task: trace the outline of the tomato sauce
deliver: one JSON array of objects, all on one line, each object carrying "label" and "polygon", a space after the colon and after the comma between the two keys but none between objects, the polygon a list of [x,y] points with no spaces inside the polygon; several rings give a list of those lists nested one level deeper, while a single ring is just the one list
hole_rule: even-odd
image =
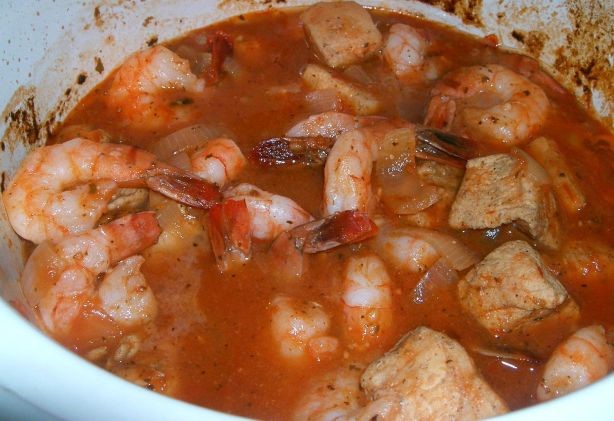
[{"label": "tomato sauce", "polygon": [[[189,402],[225,412],[265,419],[287,419],[309,380],[344,363],[368,364],[393,346],[402,335],[421,324],[442,332],[459,341],[472,356],[486,381],[514,409],[536,403],[535,392],[545,360],[556,344],[570,333],[565,326],[547,325],[534,333],[533,348],[539,356],[525,362],[482,355],[478,350],[502,345],[461,308],[454,285],[440,286],[425,293],[421,300],[413,300],[414,289],[423,274],[409,274],[388,265],[393,282],[394,322],[390,336],[366,352],[344,346],[343,312],[340,300],[343,267],[349,256],[374,251],[373,240],[307,256],[308,272],[299,280],[290,283],[277,278],[274,264],[267,255],[268,244],[256,242],[253,258],[241,270],[220,274],[201,221],[206,219],[205,211],[192,210],[195,217],[172,247],[157,245],[146,251],[143,271],[159,302],[159,313],[154,324],[138,334],[143,341],[136,355],[122,361],[123,367],[145,365],[165,375],[165,385],[157,386],[153,380],[146,386]],[[150,143],[182,127],[197,123],[212,124],[227,129],[245,154],[261,140],[280,135],[298,121],[312,114],[306,105],[299,74],[306,64],[318,61],[306,42],[297,11],[272,11],[242,15],[193,32],[168,44],[173,52],[198,52],[204,49],[203,40],[221,30],[232,38],[234,47],[232,58],[236,73],[223,72],[218,83],[182,102],[181,94],[172,93],[168,100],[191,110],[193,117],[189,122],[170,122],[161,130],[142,130],[119,122],[115,111],[105,105],[113,75],[97,87],[79,104],[65,122],[65,127],[82,124],[106,130],[115,140],[146,148]],[[576,241],[601,244],[611,260],[614,256],[614,211],[612,134],[581,109],[571,94],[546,91],[552,104],[547,121],[539,133],[556,140],[580,181],[589,205],[574,216],[559,211],[565,243]],[[511,239],[523,239],[536,247],[581,309],[581,325],[599,323],[608,327],[614,326],[614,314],[611,310],[614,285],[606,275],[613,260],[587,262],[584,272],[566,270],[560,253],[540,248],[534,241],[511,225],[492,230],[445,231],[452,233],[483,257],[499,245]],[[332,334],[340,338],[342,350],[321,361],[307,360],[292,363],[280,357],[271,333],[271,299],[280,292],[320,303],[332,317]],[[489,43],[414,17],[374,10],[370,11],[382,34],[392,23],[401,22],[423,30],[430,41],[431,54],[443,56],[445,69],[477,64],[497,63],[514,64],[514,54],[493,48]],[[248,182],[270,192],[290,197],[316,217],[321,215],[323,175],[321,168],[262,168],[251,162],[234,183]],[[400,86],[378,57],[361,64],[367,73],[381,79],[369,88],[384,102],[382,115],[422,122],[434,80],[413,88]],[[98,336],[79,331],[78,327],[62,342],[84,356],[101,343]],[[115,344],[120,338],[108,336],[102,342]]]}]

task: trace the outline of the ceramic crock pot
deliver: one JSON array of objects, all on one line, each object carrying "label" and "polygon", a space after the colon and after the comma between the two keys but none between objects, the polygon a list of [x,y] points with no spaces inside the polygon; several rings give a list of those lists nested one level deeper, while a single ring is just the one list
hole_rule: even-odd
[{"label": "ceramic crock pot", "polygon": [[[145,2],[114,0],[56,0],[52,2],[3,0],[0,18],[0,107],[3,111],[0,123],[0,187],[4,189],[28,150],[45,143],[48,135],[82,97],[113,70],[127,55],[154,40],[164,41],[190,30],[239,13],[273,7],[289,7],[314,3],[310,0],[152,0]],[[15,309],[23,303],[18,284],[19,275],[24,263],[23,244],[8,224],[4,207],[0,203],[0,419],[139,419],[156,420],[229,419],[233,417],[171,399],[130,384],[102,370],[73,354],[45,336]],[[401,10],[449,25],[478,36],[495,34],[503,45],[520,50],[541,60],[557,79],[576,94],[577,99],[612,128],[613,123],[614,75],[612,60],[614,2],[606,0],[542,0],[438,0],[423,2],[408,0],[360,1],[368,6]],[[614,375],[568,396],[502,416],[501,420],[542,420],[613,419]]]}]

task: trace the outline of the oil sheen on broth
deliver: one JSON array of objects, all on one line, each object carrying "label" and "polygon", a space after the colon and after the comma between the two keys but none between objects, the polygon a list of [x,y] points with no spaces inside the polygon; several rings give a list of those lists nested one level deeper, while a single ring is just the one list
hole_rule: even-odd
[{"label": "oil sheen on broth", "polygon": [[[302,9],[242,15],[190,33],[165,45],[173,52],[188,60],[193,73],[205,81],[204,86],[189,80],[179,89],[159,90],[143,109],[126,105],[135,96],[113,98],[115,73],[92,91],[74,110],[51,143],[58,143],[77,137],[123,143],[154,151],[162,137],[198,123],[218,136],[233,139],[246,157],[251,157],[224,189],[246,183],[291,199],[316,219],[326,216],[325,165],[262,165],[250,152],[264,140],[281,137],[298,122],[326,110],[355,115],[365,104],[352,104],[355,92],[345,97],[338,85],[313,88],[304,76],[305,72],[325,72],[377,101],[377,111],[363,113],[385,117],[400,138],[417,129],[404,123],[428,124],[475,140],[477,149],[469,153],[472,159],[503,153],[519,165],[513,178],[520,178],[533,161],[524,152],[546,167],[546,172],[528,170],[527,183],[534,183],[537,197],[552,189],[558,228],[554,245],[524,213],[487,228],[451,228],[448,216],[466,164],[452,165],[418,157],[406,167],[423,179],[418,188],[432,188],[434,204],[422,210],[395,212],[398,196],[369,202],[367,212],[380,229],[376,237],[304,256],[302,277],[287,274],[280,268],[290,259],[270,252],[272,239],[251,238],[251,259],[237,263],[231,259],[228,269],[221,272],[210,243],[208,211],[181,205],[153,191],[137,208],[154,210],[163,231],[156,244],[143,250],[142,272],[157,301],[157,315],[145,325],[119,328],[107,315],[92,312],[77,319],[68,331],[54,334],[63,344],[110,371],[149,388],[186,401],[225,412],[266,419],[290,419],[314,382],[341,368],[361,374],[368,365],[391,349],[402,336],[422,325],[460,342],[477,367],[477,373],[512,410],[537,403],[537,391],[549,357],[561,342],[579,328],[592,325],[614,326],[612,303],[614,201],[612,136],[530,59],[495,48],[488,39],[476,39],[431,22],[381,10],[368,10],[383,40],[376,50],[353,63],[328,66],[326,52],[318,51],[316,30],[305,36],[309,18]],[[499,247],[519,239],[529,244],[565,290],[564,304],[527,316],[532,319],[510,327],[491,327],[493,316],[485,322],[460,301],[459,294],[470,300],[471,282],[462,293],[459,284],[472,268],[451,269],[428,244],[432,230],[452,236],[477,256],[475,264]],[[504,113],[524,122],[478,121],[472,129],[469,110],[451,122],[443,110],[432,110],[431,98],[440,90],[447,99],[458,93],[456,110],[469,109],[477,103],[496,103],[493,91],[470,98],[467,92],[485,79],[470,82],[458,69],[480,65],[484,77],[519,77],[510,84],[530,83],[548,96],[542,122],[531,122],[540,111]],[[382,264],[390,279],[374,313],[365,310],[353,321],[346,293],[352,262],[375,273]],[[586,201],[580,210],[568,209],[557,191],[539,148],[553,146],[546,140],[553,140]],[[322,337],[299,346],[299,357],[284,355],[283,334],[275,330],[285,312],[294,312],[296,324],[314,322]],[[398,55],[424,54],[424,61],[413,70],[396,74],[384,48],[396,30],[399,36],[417,37],[416,45]],[[405,237],[426,241],[423,263],[409,270],[403,259],[389,256],[398,248],[417,246]],[[374,197],[386,197],[390,180],[378,158],[371,174]],[[366,383],[352,394],[356,406],[363,406],[381,394]],[[487,132],[486,125],[511,125],[510,142],[498,142],[510,131]],[[381,122],[362,115],[360,124],[376,133]],[[117,213],[107,212],[100,222],[108,222],[128,212],[120,206]],[[443,272],[457,272],[451,279],[431,268],[444,263]],[[218,72],[212,72],[213,60],[224,60]],[[515,134],[518,125],[527,125],[526,134]],[[377,318],[373,325],[360,325],[368,317]],[[349,323],[358,323],[358,332],[347,328]],[[408,35],[398,23],[414,28]],[[432,179],[443,170],[441,184]],[[386,245],[385,234],[397,238]],[[530,107],[542,107],[536,98]],[[333,155],[336,146],[322,153]],[[547,139],[534,145],[532,141],[542,137]],[[91,318],[100,320],[92,329]],[[177,165],[177,154],[170,161]]]}]

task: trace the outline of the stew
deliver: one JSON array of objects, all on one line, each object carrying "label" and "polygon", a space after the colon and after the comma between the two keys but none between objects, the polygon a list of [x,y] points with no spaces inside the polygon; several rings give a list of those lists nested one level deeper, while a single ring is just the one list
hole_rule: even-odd
[{"label": "stew", "polygon": [[38,325],[67,347],[109,371],[152,390],[216,410],[263,419],[320,419],[325,416],[441,419],[456,413],[462,418],[482,418],[535,404],[584,385],[559,386],[547,368],[572,364],[565,356],[584,338],[601,350],[584,352],[589,382],[611,371],[614,285],[614,178],[612,133],[579,106],[576,100],[530,58],[497,48],[490,37],[481,40],[415,17],[344,3],[322,3],[307,9],[275,10],[238,16],[136,53],[77,105],[46,147],[28,156],[3,198],[18,234],[36,244],[22,278],[22,287]]}]

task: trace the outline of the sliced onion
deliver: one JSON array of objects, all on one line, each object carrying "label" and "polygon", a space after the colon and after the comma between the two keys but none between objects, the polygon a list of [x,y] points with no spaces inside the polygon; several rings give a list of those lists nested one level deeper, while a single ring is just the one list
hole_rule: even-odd
[{"label": "sliced onion", "polygon": [[424,183],[416,172],[406,172],[399,175],[379,174],[378,179],[381,189],[380,199],[390,210],[396,214],[403,215],[410,215],[415,214],[430,207],[441,199],[441,192],[437,187]]},{"label": "sliced onion", "polygon": [[241,67],[239,63],[234,58],[229,56],[230,57],[226,57],[222,65],[222,70],[228,74],[234,77],[235,77],[240,73],[241,69]]},{"label": "sliced onion", "polygon": [[402,229],[408,236],[417,238],[427,242],[442,256],[448,266],[456,270],[463,270],[473,265],[479,261],[479,256],[453,236],[442,233],[437,231],[424,228],[414,227],[406,227]]},{"label": "sliced onion", "polygon": [[495,358],[536,363],[537,361],[536,359],[527,355],[518,352],[514,352],[499,350],[495,350],[482,347],[476,347],[471,349],[472,351],[481,355]]},{"label": "sliced onion", "polygon": [[440,258],[422,277],[412,292],[412,301],[417,304],[422,304],[428,296],[433,294],[435,289],[448,287],[457,283],[458,279],[458,273],[453,269],[448,266],[444,258]]},{"label": "sliced onion", "polygon": [[169,158],[166,162],[171,165],[177,168],[187,171],[191,171],[191,161],[188,155],[184,150],[175,154]]},{"label": "sliced onion", "polygon": [[409,166],[413,166],[414,164],[416,145],[415,131],[413,127],[406,127],[402,128],[396,129],[387,132],[378,146],[378,154],[376,160],[376,167],[378,172],[392,174],[400,174]]},{"label": "sliced onion", "polygon": [[526,172],[526,174],[530,177],[535,181],[537,185],[542,186],[551,184],[550,178],[548,174],[544,168],[533,158],[525,152],[515,147],[510,153],[518,160],[520,164]]},{"label": "sliced onion", "polygon": [[194,232],[201,225],[195,222],[198,217],[198,211],[186,206],[184,206],[174,201],[165,199],[160,202],[160,206],[157,210],[157,219],[159,224],[163,231],[167,231],[180,238],[186,238]]},{"label": "sliced onion", "polygon": [[195,125],[183,128],[162,138],[157,141],[150,144],[147,149],[156,155],[160,160],[165,161],[172,157],[177,152],[195,148],[203,144],[208,139],[220,137],[224,135],[224,131],[220,128],[215,126],[207,126],[200,124]]},{"label": "sliced onion", "polygon": [[343,75],[354,81],[363,84],[369,84],[373,83],[373,80],[363,68],[359,65],[351,65],[343,71]]},{"label": "sliced onion", "polygon": [[308,93],[305,97],[306,104],[309,111],[313,113],[322,113],[328,111],[335,111],[340,109],[341,105],[341,101],[336,90],[332,89],[320,89]]},{"label": "sliced onion", "polygon": [[381,199],[387,207],[397,214],[415,214],[431,206],[441,199],[440,191],[437,187],[426,184],[414,170],[416,144],[415,131],[413,127],[404,127],[387,132],[378,146],[378,152],[376,160],[376,170],[381,192]]},{"label": "sliced onion", "polygon": [[209,66],[211,62],[212,54],[209,52],[207,52],[184,45],[182,45],[177,49],[176,53],[181,57],[186,59],[190,62],[190,66],[193,73],[197,75],[201,75]]}]

